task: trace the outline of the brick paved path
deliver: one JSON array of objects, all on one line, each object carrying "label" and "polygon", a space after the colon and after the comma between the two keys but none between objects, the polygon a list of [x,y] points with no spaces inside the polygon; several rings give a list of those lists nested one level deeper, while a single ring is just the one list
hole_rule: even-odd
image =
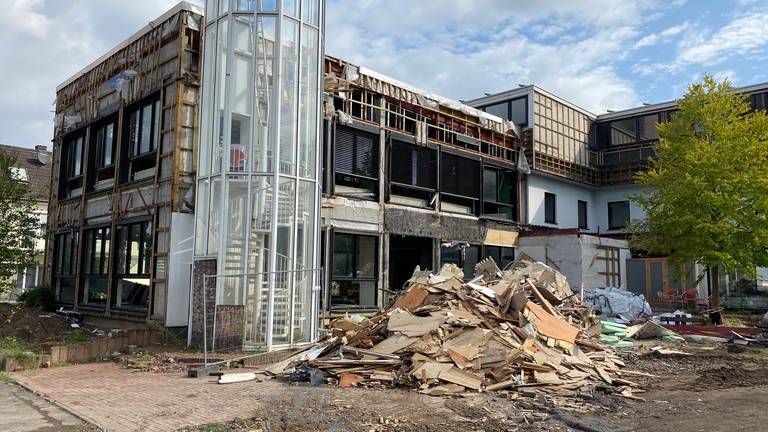
[{"label": "brick paved path", "polygon": [[45,395],[98,426],[110,431],[172,431],[182,427],[252,416],[261,409],[266,401],[265,395],[284,389],[284,384],[274,380],[223,385],[217,384],[212,377],[194,379],[178,374],[162,374],[131,371],[112,363],[92,363],[79,365],[24,371],[11,374],[17,381]]}]

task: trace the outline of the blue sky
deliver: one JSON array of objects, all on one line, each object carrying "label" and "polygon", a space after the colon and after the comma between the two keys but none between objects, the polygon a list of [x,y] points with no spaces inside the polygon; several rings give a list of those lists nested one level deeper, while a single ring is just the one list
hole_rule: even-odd
[{"label": "blue sky", "polygon": [[[597,114],[681,97],[689,83],[699,80],[704,73],[731,80],[736,87],[768,81],[768,3],[754,0],[644,0],[551,0],[547,1],[493,0],[327,0],[326,23],[326,52],[447,97],[465,100],[527,84],[537,85]],[[171,0],[1,0],[0,28],[0,143],[28,147],[50,143],[53,131],[52,112],[56,86],[177,3]]]}]

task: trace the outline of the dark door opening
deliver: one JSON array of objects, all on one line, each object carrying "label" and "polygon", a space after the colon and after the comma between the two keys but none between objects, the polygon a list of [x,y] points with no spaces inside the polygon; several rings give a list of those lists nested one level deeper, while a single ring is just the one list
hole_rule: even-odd
[{"label": "dark door opening", "polygon": [[433,257],[432,244],[432,238],[391,235],[389,239],[389,290],[400,290],[413,273],[417,264],[421,270],[434,270],[432,261]]}]

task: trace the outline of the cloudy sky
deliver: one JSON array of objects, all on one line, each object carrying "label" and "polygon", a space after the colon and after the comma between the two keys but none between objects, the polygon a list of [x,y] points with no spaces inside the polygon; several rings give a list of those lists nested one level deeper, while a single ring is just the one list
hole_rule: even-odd
[{"label": "cloudy sky", "polygon": [[[688,84],[706,73],[731,80],[737,87],[768,81],[768,6],[763,0],[539,0],[327,0],[326,25],[326,52],[447,97],[465,100],[515,87],[519,84],[535,84],[597,114],[680,97]],[[176,0],[0,0],[0,143],[28,147],[50,143],[53,131],[53,104],[56,86],[174,5]]]}]

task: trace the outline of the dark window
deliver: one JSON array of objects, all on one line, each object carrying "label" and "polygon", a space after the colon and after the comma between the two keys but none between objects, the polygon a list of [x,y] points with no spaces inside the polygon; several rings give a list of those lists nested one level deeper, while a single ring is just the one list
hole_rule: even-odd
[{"label": "dark window", "polygon": [[481,108],[488,113],[504,119],[509,119],[509,102],[504,102],[499,104],[491,105]]},{"label": "dark window", "polygon": [[330,305],[338,308],[360,306],[376,307],[377,303],[376,293],[377,277],[377,238],[373,236],[335,233],[333,237],[332,275],[331,280]]},{"label": "dark window", "polygon": [[608,202],[608,209],[609,229],[613,230],[625,228],[630,219],[630,212],[629,201],[620,201],[616,202]]},{"label": "dark window", "polygon": [[109,268],[110,244],[110,227],[85,230],[83,236],[83,244],[84,250],[82,274],[83,275],[81,291],[79,291],[78,304],[102,308],[106,306],[107,300],[108,280],[107,275]]},{"label": "dark window", "polygon": [[641,141],[655,140],[659,138],[658,137],[657,127],[659,120],[659,114],[651,114],[645,116],[639,117],[638,122],[638,140]]},{"label": "dark window", "polygon": [[122,177],[123,183],[148,178],[155,176],[156,156],[160,134],[160,100],[156,98],[139,103],[128,110],[124,120],[123,147],[127,154],[127,159],[124,158],[126,168]]},{"label": "dark window", "polygon": [[367,192],[366,197],[375,199],[378,187],[378,135],[336,124],[335,155],[335,177],[336,193],[356,193],[353,189],[361,189]]},{"label": "dark window", "polygon": [[437,153],[435,149],[406,143],[398,140],[391,140],[390,163],[391,195],[412,197],[421,200],[420,205],[427,206],[435,193],[437,180]]},{"label": "dark window", "polygon": [[587,206],[587,201],[578,200],[578,228],[583,229],[588,229]]},{"label": "dark window", "polygon": [[528,104],[527,97],[522,97],[520,98],[514,99],[510,102],[511,114],[509,118],[512,122],[518,126],[527,126],[528,122]]},{"label": "dark window", "polygon": [[83,170],[84,131],[79,131],[65,138],[63,142],[62,151],[61,177],[59,187],[59,197],[63,199],[82,194],[83,176],[82,178]]},{"label": "dark window", "polygon": [[610,124],[610,142],[612,146],[630,144],[636,142],[637,138],[637,127],[635,118],[631,118],[629,119],[625,119],[613,121]]},{"label": "dark window", "polygon": [[150,284],[150,268],[152,257],[152,230],[150,221],[143,221],[117,226],[116,237],[115,284],[112,295],[112,307],[138,311],[146,311]]},{"label": "dark window", "polygon": [[489,217],[494,217],[509,220],[517,220],[516,210],[516,178],[514,172],[495,168],[485,167],[483,171],[483,215]]},{"label": "dark window", "polygon": [[90,152],[95,170],[89,177],[89,190],[98,189],[111,183],[103,184],[98,182],[104,182],[114,178],[114,163],[117,135],[117,117],[112,117],[106,121],[98,124],[91,128],[91,148]]},{"label": "dark window", "polygon": [[503,269],[509,264],[514,261],[515,257],[515,249],[511,247],[495,246],[485,245],[487,246],[483,246],[483,257],[491,257],[498,264],[499,268]]},{"label": "dark window", "polygon": [[440,268],[445,264],[455,264],[463,270],[465,280],[471,279],[474,275],[474,270],[475,266],[480,260],[480,245],[472,245],[462,242],[448,242],[441,244],[440,255]]},{"label": "dark window", "polygon": [[545,223],[556,224],[556,195],[551,193],[545,193],[544,200],[544,208],[545,212],[544,219]]},{"label": "dark window", "polygon": [[479,161],[447,153],[440,153],[440,181],[442,206],[440,210],[477,214],[479,201],[481,194],[481,166]]},{"label": "dark window", "polygon": [[55,291],[55,298],[58,303],[74,304],[76,267],[77,263],[77,229],[73,228],[72,230],[61,233],[55,235],[54,243],[53,268]]}]

